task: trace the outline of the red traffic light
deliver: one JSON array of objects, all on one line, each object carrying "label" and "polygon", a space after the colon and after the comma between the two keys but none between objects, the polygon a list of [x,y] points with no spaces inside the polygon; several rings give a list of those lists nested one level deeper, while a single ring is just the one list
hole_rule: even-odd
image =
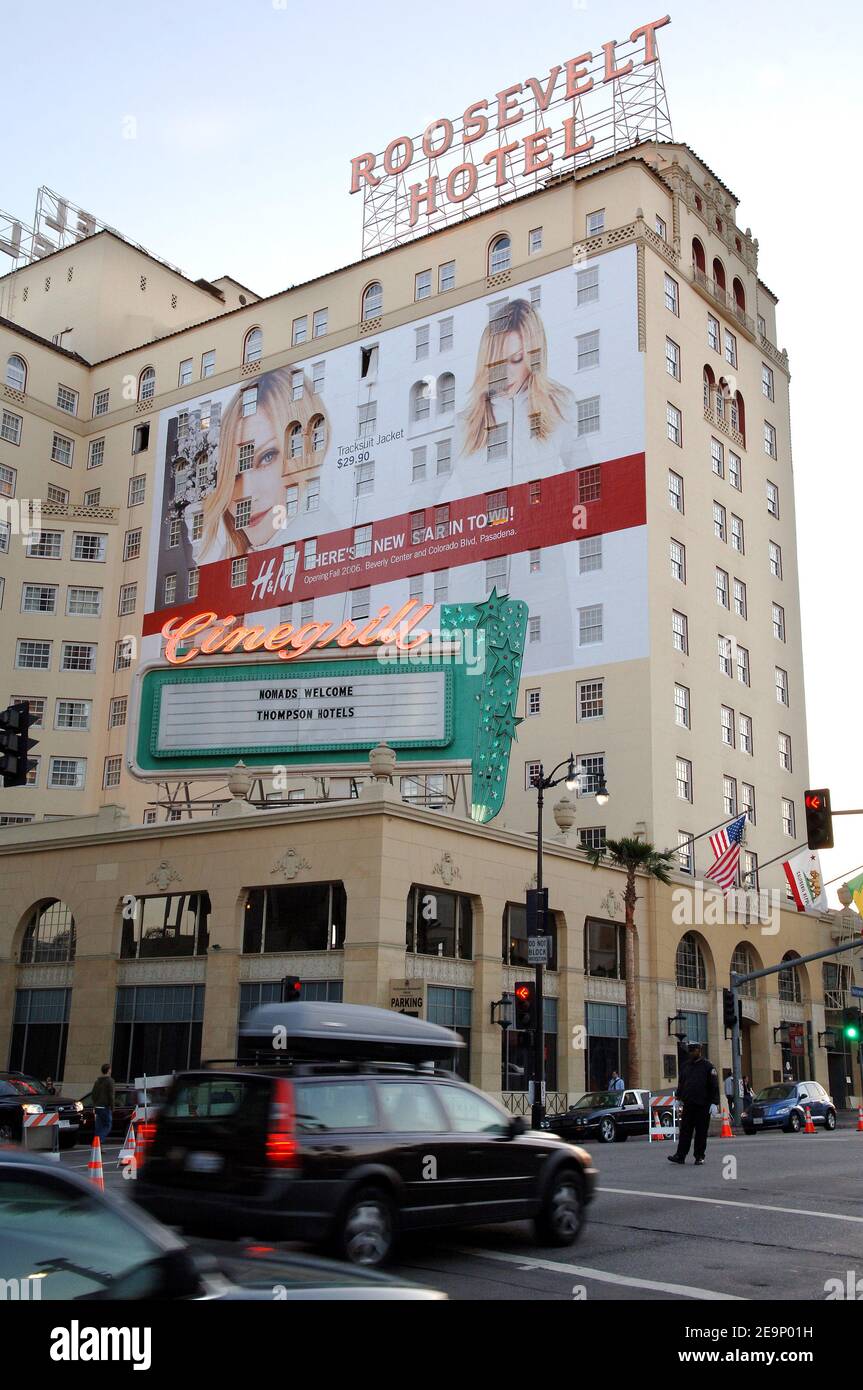
[{"label": "red traffic light", "polygon": [[808,847],[813,850],[833,848],[832,814],[829,788],[807,789],[804,795],[804,801],[806,817]]},{"label": "red traffic light", "polygon": [[527,983],[516,985],[514,992],[517,998],[525,1002],[530,1000],[531,996],[531,986]]}]

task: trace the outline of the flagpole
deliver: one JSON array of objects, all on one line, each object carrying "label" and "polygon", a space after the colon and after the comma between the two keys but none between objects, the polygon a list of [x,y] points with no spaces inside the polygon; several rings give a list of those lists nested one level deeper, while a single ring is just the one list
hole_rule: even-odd
[{"label": "flagpole", "polygon": [[[757,866],[755,873],[760,873],[763,868],[767,867],[780,860],[785,861],[791,856],[808,847],[809,846],[805,843],[784,851],[773,858]],[[754,871],[748,871],[743,878],[752,878]]]},{"label": "flagpole", "polygon": [[[724,827],[733,821],[738,816],[727,817],[717,824],[694,836],[688,837],[689,843],[693,845],[702,838]],[[694,852],[692,860],[692,877],[697,878]]]}]

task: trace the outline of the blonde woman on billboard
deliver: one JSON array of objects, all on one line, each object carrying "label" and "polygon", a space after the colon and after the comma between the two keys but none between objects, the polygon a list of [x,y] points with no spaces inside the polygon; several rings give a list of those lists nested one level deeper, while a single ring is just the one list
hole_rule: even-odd
[{"label": "blonde woman on billboard", "polygon": [[[240,386],[221,419],[215,488],[201,498],[202,524],[200,541],[193,542],[196,566],[244,555],[276,545],[280,537],[277,508],[284,508],[287,488],[322,469],[330,440],[330,426],[324,403],[304,373],[301,399],[293,400],[292,377],[298,369],[286,368],[267,373],[259,379],[255,413],[243,415],[243,394],[249,387]],[[239,473],[240,446],[251,443],[254,447],[250,466]],[[238,525],[236,520],[238,505],[247,499],[251,500],[249,519]]]},{"label": "blonde woman on billboard", "polygon": [[546,472],[556,460],[558,469],[572,468],[572,450],[567,428],[573,395],[565,386],[549,377],[547,340],[542,321],[534,306],[524,299],[515,299],[484,328],[480,341],[475,378],[468,404],[462,418],[462,453],[468,456],[487,449],[494,443],[493,428],[507,424],[511,480],[515,482],[515,464],[524,465],[525,476],[533,476],[540,459]]}]

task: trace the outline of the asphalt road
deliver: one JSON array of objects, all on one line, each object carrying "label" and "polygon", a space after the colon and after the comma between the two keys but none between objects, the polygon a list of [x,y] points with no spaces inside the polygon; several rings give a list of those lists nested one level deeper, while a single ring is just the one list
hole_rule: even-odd
[{"label": "asphalt road", "polygon": [[[400,1247],[393,1273],[447,1291],[452,1299],[511,1300],[824,1300],[830,1281],[863,1278],[863,1135],[844,1130],[810,1136],[777,1133],[710,1141],[706,1165],[672,1166],[666,1160],[674,1145],[635,1138],[622,1145],[588,1145],[600,1173],[599,1190],[578,1244],[566,1250],[538,1247],[527,1223],[408,1238]],[[119,1145],[111,1144],[104,1151],[107,1187],[122,1191],[127,1185],[116,1166]],[[61,1164],[86,1171],[88,1151],[81,1147],[61,1156]]]}]

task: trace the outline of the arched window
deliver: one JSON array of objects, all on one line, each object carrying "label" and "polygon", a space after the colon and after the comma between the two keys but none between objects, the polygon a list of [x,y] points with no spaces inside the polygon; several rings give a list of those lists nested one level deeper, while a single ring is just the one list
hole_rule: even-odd
[{"label": "arched window", "polygon": [[699,238],[694,237],[692,241],[692,256],[693,266],[703,274],[706,274],[706,262],[704,248]]},{"label": "arched window", "polygon": [[261,360],[263,338],[262,331],[259,327],[255,327],[247,333],[244,343],[243,361],[246,365],[256,363]]},{"label": "arched window", "polygon": [[156,374],[154,367],[146,367],[139,376],[138,401],[147,401],[152,400],[155,394]]},{"label": "arched window", "polygon": [[703,209],[703,202],[701,197],[699,194],[695,194],[694,200],[696,208],[700,213]]},{"label": "arched window", "polygon": [[733,296],[736,305],[741,314],[745,314],[746,304],[745,290],[743,285],[739,278],[735,277],[733,284]]},{"label": "arched window", "polygon": [[429,379],[416,382],[411,388],[410,409],[410,419],[415,422],[429,419],[430,414],[430,408],[431,392]]},{"label": "arched window", "polygon": [[[778,983],[779,997],[782,1002],[798,1004],[802,1003],[802,988],[799,968],[795,964],[790,964],[778,972]],[[783,958],[783,962],[792,962],[798,957],[796,952],[787,952]]]},{"label": "arched window", "polygon": [[309,428],[312,450],[314,452],[320,452],[324,450],[325,446],[325,437],[326,433],[324,420],[321,415],[317,415],[312,418]]},{"label": "arched window", "polygon": [[298,421],[290,425],[288,432],[289,450],[289,458],[297,458],[302,456],[303,452],[303,433],[302,426]]},{"label": "arched window", "polygon": [[730,403],[731,411],[731,421],[732,427],[738,431],[742,437],[745,445],[746,437],[746,428],[745,405],[743,397],[738,389]]},{"label": "arched window", "polygon": [[373,319],[382,313],[383,301],[383,290],[380,282],[375,281],[368,285],[363,293],[362,306],[362,318],[363,322]]},{"label": "arched window", "polygon": [[713,263],[713,277],[716,287],[720,290],[724,292],[726,287],[726,278],[724,266],[719,258],[714,258]]},{"label": "arched window", "polygon": [[24,359],[17,355],[11,355],[7,362],[5,376],[5,384],[12,389],[24,392],[26,388],[27,368]]},{"label": "arched window", "polygon": [[[760,963],[756,962],[754,954],[748,943],[743,942],[738,944],[733,953],[731,960],[731,970],[738,974],[746,974],[760,968]],[[756,994],[756,981],[751,981],[739,986],[739,993],[745,997],[754,998]]]},{"label": "arched window", "polygon": [[709,365],[705,365],[703,372],[704,409],[708,411],[712,409],[712,399],[716,386],[715,375],[712,369]]},{"label": "arched window", "polygon": [[719,379],[715,395],[715,408],[717,416],[721,419],[726,419],[731,399],[730,390],[727,380],[723,377]]},{"label": "arched window", "polygon": [[455,378],[452,373],[444,373],[438,378],[437,387],[437,414],[452,412],[455,406]]},{"label": "arched window", "polygon": [[693,933],[688,933],[681,938],[676,953],[676,983],[678,987],[703,990],[707,990],[707,976],[706,967],[700,944]]},{"label": "arched window", "polygon": [[511,269],[511,239],[508,234],[502,234],[493,240],[489,248],[488,259],[488,272],[490,276]]},{"label": "arched window", "polygon": [[69,962],[75,959],[76,940],[75,923],[71,912],[67,905],[59,900],[52,899],[42,902],[33,909],[24,932],[20,955],[21,964],[33,964],[47,962]]},{"label": "arched window", "polygon": [[346,928],[346,896],[343,882],[281,885],[248,888],[243,925],[243,952],[247,954],[339,950],[343,948]]}]

